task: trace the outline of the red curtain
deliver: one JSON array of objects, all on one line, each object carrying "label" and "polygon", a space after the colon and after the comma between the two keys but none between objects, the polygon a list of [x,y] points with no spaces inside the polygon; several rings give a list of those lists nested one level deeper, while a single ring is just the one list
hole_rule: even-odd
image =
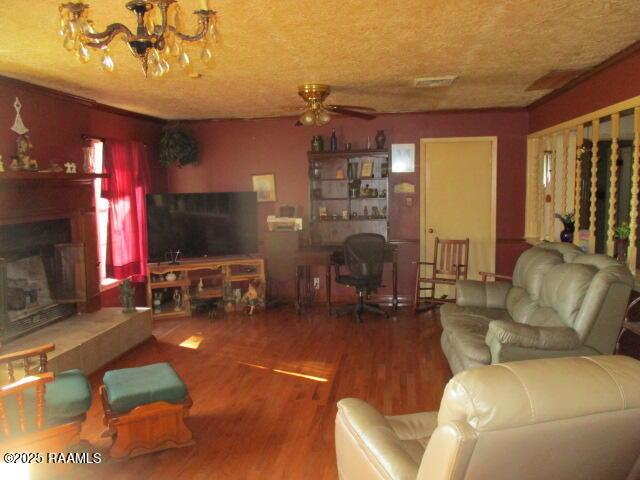
[{"label": "red curtain", "polygon": [[147,254],[146,195],[150,187],[150,177],[146,148],[142,142],[106,140],[105,144],[104,163],[103,169],[110,177],[102,180],[102,196],[110,202],[107,247],[107,258],[106,275],[111,278],[122,279],[132,277],[134,281],[142,281],[146,274]]}]

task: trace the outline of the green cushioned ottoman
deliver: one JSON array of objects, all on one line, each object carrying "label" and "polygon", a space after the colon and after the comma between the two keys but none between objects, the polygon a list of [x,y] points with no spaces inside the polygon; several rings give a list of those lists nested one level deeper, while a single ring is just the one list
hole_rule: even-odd
[{"label": "green cushioned ottoman", "polygon": [[167,448],[184,446],[193,444],[191,431],[183,423],[192,404],[185,384],[169,363],[159,363],[146,366],[109,371],[103,376],[103,385],[100,390],[105,414],[105,422],[113,435],[113,442],[110,453],[113,458],[126,458]]}]

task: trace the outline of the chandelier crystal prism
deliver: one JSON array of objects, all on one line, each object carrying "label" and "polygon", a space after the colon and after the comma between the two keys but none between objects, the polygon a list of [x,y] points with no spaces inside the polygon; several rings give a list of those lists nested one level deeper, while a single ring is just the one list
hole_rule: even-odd
[{"label": "chandelier crystal prism", "polygon": [[188,44],[200,45],[201,49],[200,60],[207,64],[212,58],[211,48],[216,39],[216,12],[209,9],[202,9],[192,12],[197,16],[198,24],[196,32],[192,35],[181,32],[182,15],[177,0],[130,0],[125,7],[137,16],[135,33],[122,23],[109,24],[103,32],[97,32],[88,16],[90,6],[82,2],[71,2],[60,5],[60,34],[63,39],[63,47],[67,50],[75,53],[81,63],[87,63],[90,59],[90,49],[100,50],[101,56],[101,67],[108,72],[113,72],[115,64],[109,49],[109,45],[117,36],[122,36],[133,55],[140,60],[145,76],[160,77],[168,72],[172,61],[177,62],[187,74],[193,77],[199,76],[193,72],[190,57],[184,47]]}]

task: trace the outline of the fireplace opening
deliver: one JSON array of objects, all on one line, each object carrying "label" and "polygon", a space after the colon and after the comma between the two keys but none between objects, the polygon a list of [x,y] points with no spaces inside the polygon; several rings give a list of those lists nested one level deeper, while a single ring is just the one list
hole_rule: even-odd
[{"label": "fireplace opening", "polygon": [[56,321],[74,314],[77,310],[77,303],[84,300],[84,250],[82,245],[71,243],[70,219],[58,219],[39,222],[0,226],[0,338],[4,342],[20,336]]}]

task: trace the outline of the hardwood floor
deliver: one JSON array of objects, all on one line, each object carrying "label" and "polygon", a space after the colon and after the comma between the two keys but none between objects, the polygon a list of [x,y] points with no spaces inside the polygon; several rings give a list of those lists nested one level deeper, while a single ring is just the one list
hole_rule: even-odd
[{"label": "hardwood floor", "polygon": [[[106,458],[101,465],[75,466],[65,471],[64,478],[93,479],[337,479],[333,430],[337,399],[350,396],[366,399],[388,415],[438,409],[444,386],[451,375],[439,343],[441,330],[436,312],[417,317],[407,308],[390,320],[368,315],[363,324],[355,324],[350,317],[330,317],[319,307],[299,317],[289,307],[248,317],[238,314],[210,321],[205,317],[157,321],[154,330],[155,340],[150,340],[109,365],[105,370],[142,365],[162,361],[169,361],[187,384],[194,403],[188,423],[196,441],[196,446],[159,452],[123,462],[109,460],[106,452],[110,441],[100,436],[103,431],[101,406],[96,394],[81,436]],[[193,335],[203,337],[197,350],[179,345]],[[102,377],[102,370],[91,377],[94,392]]]}]

